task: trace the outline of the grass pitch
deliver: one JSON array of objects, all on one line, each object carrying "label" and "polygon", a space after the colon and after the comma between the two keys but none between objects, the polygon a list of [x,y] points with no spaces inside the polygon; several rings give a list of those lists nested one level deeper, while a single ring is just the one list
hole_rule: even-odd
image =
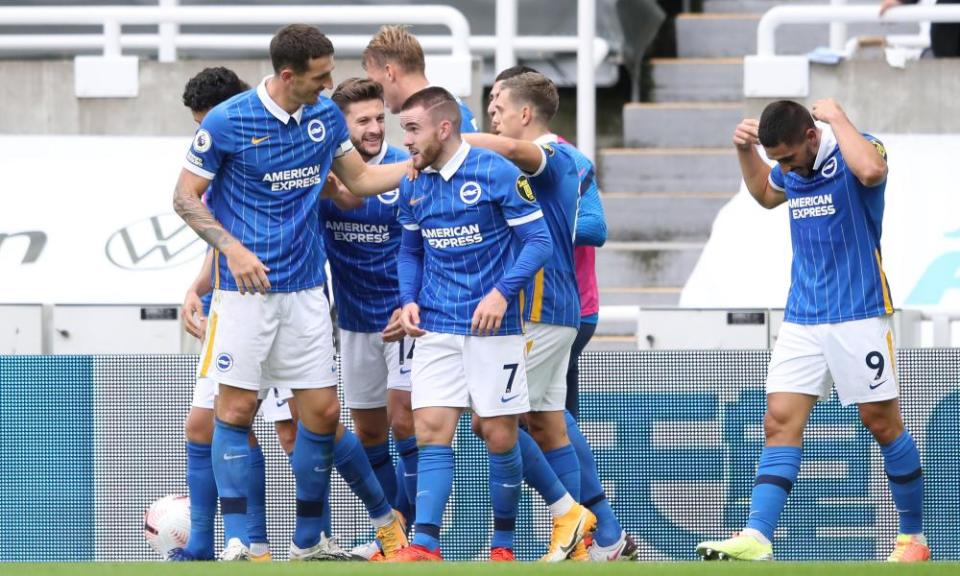
[{"label": "grass pitch", "polygon": [[7,576],[243,576],[301,575],[344,576],[350,575],[371,576],[377,575],[398,576],[745,576],[761,575],[782,576],[874,576],[899,575],[922,576],[954,576],[960,573],[960,562],[903,565],[857,562],[813,563],[780,563],[679,562],[671,563],[625,562],[605,564],[566,563],[558,564],[517,563],[512,564],[468,562],[402,564],[362,563],[283,563],[259,564],[237,563],[154,563],[0,563],[0,574]]}]

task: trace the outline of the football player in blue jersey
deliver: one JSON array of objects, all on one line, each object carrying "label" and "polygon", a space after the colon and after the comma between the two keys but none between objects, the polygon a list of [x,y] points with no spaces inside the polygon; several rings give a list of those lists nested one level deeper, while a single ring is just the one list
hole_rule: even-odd
[{"label": "football player in blue jersey", "polygon": [[[531,410],[526,419],[530,434],[569,494],[576,500],[587,503],[596,513],[580,505],[558,507],[530,475],[539,460],[535,446],[523,450],[525,472],[530,483],[541,492],[554,514],[554,529],[546,561],[560,561],[568,558],[603,561],[632,558],[637,547],[623,530],[605,497],[589,445],[565,407],[567,394],[566,372],[580,319],[580,301],[574,266],[574,243],[582,180],[578,153],[572,145],[561,141],[550,129],[550,123],[559,108],[559,95],[553,82],[537,72],[527,72],[501,80],[492,118],[501,135],[470,134],[463,137],[472,144],[488,147],[506,156],[528,175],[541,204],[554,246],[554,253],[527,288],[524,310],[528,384]],[[582,534],[572,529],[592,530],[595,524],[598,528],[589,550],[577,541]],[[521,432],[521,442],[528,437]]]},{"label": "football player in blue jersey", "polygon": [[[320,208],[340,331],[340,352],[344,400],[351,413],[357,434],[388,500],[399,509],[416,498],[417,449],[410,400],[410,366],[414,351],[414,340],[405,337],[399,321],[399,288],[397,276],[397,258],[402,230],[397,220],[399,190],[395,190],[364,199],[346,210],[329,198],[321,200]],[[339,84],[331,98],[344,114],[353,144],[365,162],[371,165],[403,161],[409,158],[407,151],[385,144],[383,87],[368,79],[351,78]],[[392,429],[404,470],[398,478],[389,451],[389,433]],[[379,548],[374,545],[356,548],[353,553],[365,556],[378,556]],[[398,497],[401,490],[407,497]]]},{"label": "football player in blue jersey", "polygon": [[[203,378],[197,380],[190,409],[184,424],[186,440],[187,462],[186,476],[191,506],[191,528],[189,542],[184,548],[176,548],[169,553],[168,559],[178,561],[214,559],[214,522],[217,504],[217,492],[212,470],[211,447],[213,431],[215,386],[212,380]],[[204,69],[188,81],[184,89],[183,100],[198,125],[215,105],[250,88],[233,71],[222,67]],[[271,559],[266,528],[265,459],[252,430],[250,436],[250,481],[248,505],[248,530],[251,541],[250,559],[264,561]],[[184,328],[188,333],[203,341],[212,291],[210,279],[212,270],[212,250],[207,253],[198,276],[186,293],[183,309]],[[290,390],[274,388],[261,407],[263,419],[274,424],[281,447],[287,454],[293,450],[296,424],[288,402],[291,396]]]},{"label": "football player in blue jersey", "polygon": [[[736,129],[733,138],[747,189],[759,204],[768,209],[787,203],[793,249],[791,280],[783,324],[773,351],[766,381],[767,409],[764,421],[765,445],[761,454],[746,528],[731,539],[699,543],[697,553],[706,559],[772,560],[772,542],[779,517],[800,470],[803,430],[818,399],[828,398],[833,387],[843,405],[857,404],[861,420],[880,445],[889,486],[899,517],[899,532],[889,562],[927,561],[931,555],[922,531],[923,477],[919,451],[901,419],[891,317],[893,310],[888,283],[883,270],[880,245],[887,169],[886,147],[875,137],[858,131],[834,99],[817,100],[811,112],[795,102],[779,101],[766,106],[759,121],[747,118]],[[768,165],[756,150],[759,142],[774,165]]]},{"label": "football player in blue jersey", "polygon": [[[215,250],[213,275],[214,295],[198,376],[214,378],[219,387],[212,447],[213,463],[227,543],[220,557],[225,560],[248,560],[250,539],[246,524],[249,450],[246,443],[260,390],[275,386],[292,388],[299,419],[292,461],[297,491],[296,525],[290,550],[291,559],[310,560],[321,552],[325,499],[334,460],[349,464],[338,471],[364,503],[388,557],[407,544],[402,522],[385,498],[356,437],[339,425],[339,404],[336,392],[337,379],[329,305],[323,290],[325,254],[318,214],[318,199],[330,168],[355,196],[369,196],[392,190],[406,173],[407,165],[367,166],[353,147],[341,111],[320,92],[332,87],[333,45],[315,26],[290,25],[280,29],[269,44],[274,71],[255,88],[223,102],[208,113],[197,132],[176,186],[174,209]],[[210,186],[212,213],[200,200]]]},{"label": "football player in blue jersey", "polygon": [[417,436],[420,447],[416,510],[416,530],[412,545],[396,556],[398,561],[440,560],[440,524],[452,488],[454,457],[451,445],[462,410],[471,407],[481,420],[480,428],[491,458],[489,484],[494,514],[494,531],[491,554],[492,560],[513,560],[513,536],[522,477],[522,463],[517,441],[517,416],[529,410],[525,368],[519,293],[548,258],[552,247],[541,209],[526,178],[512,163],[490,151],[472,147],[460,139],[460,110],[454,97],[442,88],[431,87],[414,94],[404,104],[400,114],[407,147],[420,177],[412,182],[400,182],[400,221],[404,228],[399,259],[400,294],[403,305],[401,319],[408,335],[419,338],[412,366],[412,403]]},{"label": "football player in blue jersey", "polygon": [[[386,105],[393,114],[399,113],[404,102],[415,93],[431,85],[425,75],[425,61],[423,49],[416,37],[409,32],[405,26],[383,26],[373,37],[364,51],[362,59],[362,64],[369,78],[383,85]],[[456,100],[461,113],[460,133],[475,132],[479,129],[475,118],[467,106],[458,97]]]}]

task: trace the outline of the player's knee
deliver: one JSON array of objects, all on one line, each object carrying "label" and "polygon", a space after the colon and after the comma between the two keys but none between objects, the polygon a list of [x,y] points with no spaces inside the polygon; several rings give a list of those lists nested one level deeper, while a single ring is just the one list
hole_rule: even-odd
[{"label": "player's knee", "polygon": [[796,437],[802,436],[802,424],[797,425],[795,416],[788,411],[769,408],[764,417],[764,431],[767,441],[785,441],[792,440]]},{"label": "player's knee", "polygon": [[472,414],[471,419],[471,428],[475,436],[482,438],[484,438],[483,427],[480,418],[476,414]]},{"label": "player's knee", "polygon": [[412,413],[408,412],[396,411],[390,415],[390,427],[394,434],[395,438],[407,438],[411,436],[415,433]]},{"label": "player's knee", "polygon": [[278,441],[281,447],[286,454],[290,454],[293,450],[296,438],[296,424],[294,420],[285,420],[274,423]]},{"label": "player's knee", "polygon": [[883,407],[878,407],[867,405],[861,405],[860,410],[860,417],[863,424],[880,444],[887,444],[893,441],[902,434],[904,427],[898,412],[883,409]]},{"label": "player's knee", "polygon": [[509,451],[516,445],[518,432],[516,426],[510,426],[505,423],[489,420],[482,423],[483,438],[489,450],[494,453],[503,453]]},{"label": "player's knee", "polygon": [[237,397],[231,398],[228,402],[224,399],[219,400],[217,406],[217,417],[225,423],[237,426],[250,426],[252,422],[256,409],[257,403],[256,394],[249,397]]},{"label": "player's knee", "polygon": [[213,411],[208,409],[196,408],[191,408],[184,423],[184,429],[186,441],[196,444],[211,444],[213,433]]},{"label": "player's knee", "polygon": [[355,434],[363,445],[367,446],[379,444],[386,442],[388,438],[388,431],[386,427],[369,422],[358,421],[354,420],[355,425],[354,430]]},{"label": "player's knee", "polygon": [[340,402],[335,398],[330,401],[319,403],[311,402],[298,404],[298,409],[299,417],[307,424],[321,424],[325,427],[336,424],[339,420],[340,410]]}]

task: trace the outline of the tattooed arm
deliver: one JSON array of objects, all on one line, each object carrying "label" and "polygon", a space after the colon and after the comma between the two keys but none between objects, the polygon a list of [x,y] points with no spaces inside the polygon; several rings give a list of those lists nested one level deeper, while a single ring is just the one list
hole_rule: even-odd
[{"label": "tattooed arm", "polygon": [[173,205],[176,212],[198,235],[212,247],[226,256],[228,268],[233,276],[241,293],[250,292],[266,293],[270,288],[270,283],[266,275],[269,270],[256,255],[245,247],[220,224],[201,200],[203,194],[209,185],[210,181],[182,168],[175,190]]}]

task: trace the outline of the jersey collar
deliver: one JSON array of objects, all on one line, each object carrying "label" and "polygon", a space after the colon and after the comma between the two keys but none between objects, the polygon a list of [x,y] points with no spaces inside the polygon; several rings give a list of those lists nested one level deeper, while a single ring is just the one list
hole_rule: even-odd
[{"label": "jersey collar", "polygon": [[551,133],[547,133],[540,136],[534,140],[534,143],[541,146],[545,144],[558,143],[560,138],[555,134]]},{"label": "jersey collar", "polygon": [[832,154],[838,144],[834,133],[830,125],[822,122],[816,122],[817,127],[820,131],[820,143],[817,155],[814,162],[813,169],[815,171],[819,170],[822,165]]},{"label": "jersey collar", "polygon": [[439,172],[441,176],[445,181],[449,181],[464,162],[471,148],[471,147],[466,141],[462,141],[460,146],[455,153],[439,171],[432,168],[427,168],[422,172],[429,173]]},{"label": "jersey collar", "polygon": [[367,161],[367,164],[373,166],[380,165],[383,161],[388,150],[388,144],[384,141],[378,154]]},{"label": "jersey collar", "polygon": [[303,104],[293,114],[289,114],[278,105],[270,96],[266,87],[267,81],[273,76],[271,75],[263,79],[257,88],[257,94],[263,105],[272,115],[285,124],[289,123],[290,118],[295,119],[299,125],[303,111]]}]

